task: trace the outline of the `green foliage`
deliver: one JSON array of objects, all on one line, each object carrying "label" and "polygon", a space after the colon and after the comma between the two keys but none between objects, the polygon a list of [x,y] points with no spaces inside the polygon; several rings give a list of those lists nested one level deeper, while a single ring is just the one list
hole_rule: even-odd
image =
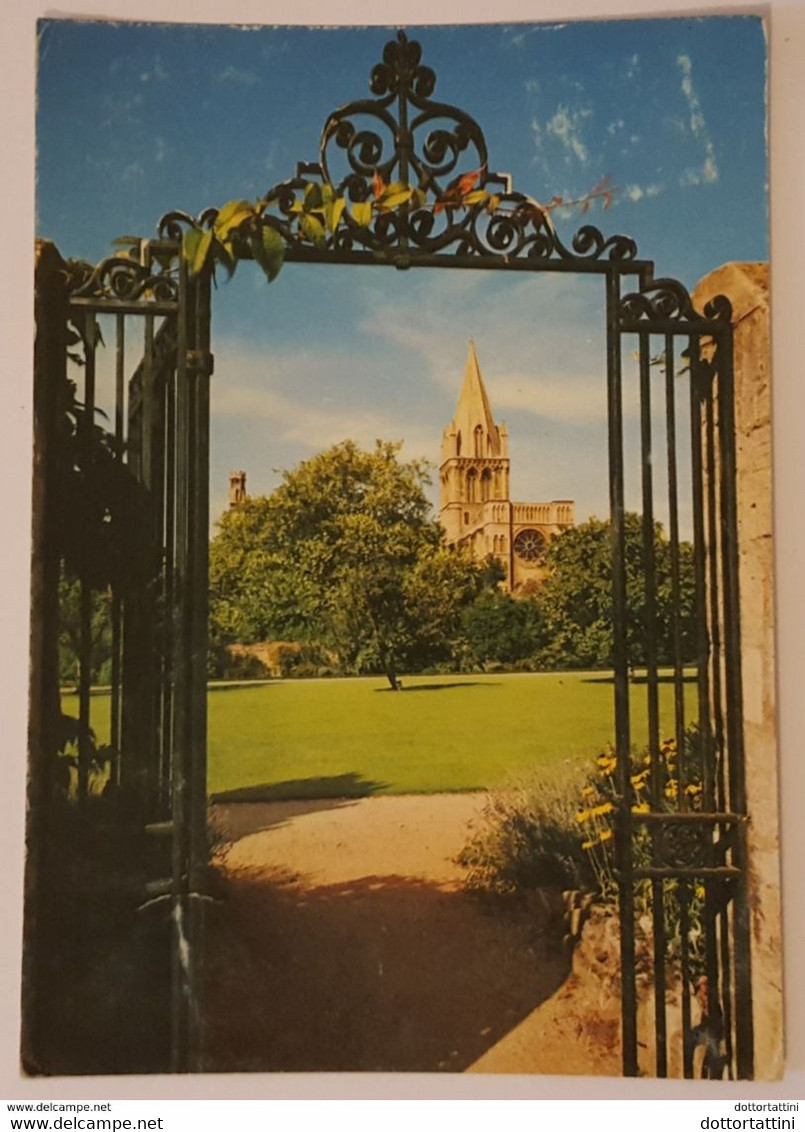
[{"label": "green foliage", "polygon": [[575,818],[584,777],[580,767],[563,766],[539,769],[491,793],[482,813],[480,828],[459,855],[458,862],[469,869],[466,882],[469,889],[483,893],[511,896],[544,887],[593,890],[596,886],[596,876],[589,856],[583,849]]},{"label": "green foliage", "polygon": [[[551,542],[547,554],[548,575],[537,597],[546,621],[549,643],[538,654],[544,667],[604,667],[612,665],[612,632],[611,523],[594,518],[566,531]],[[643,550],[642,518],[631,512],[624,517],[627,585],[627,641],[630,664],[641,665],[647,661],[648,614],[645,591],[645,558]],[[657,522],[653,538],[656,581],[656,634],[659,664],[672,663],[674,655],[674,612],[671,546]],[[694,581],[692,547],[683,541],[680,545],[680,584],[679,625],[683,663],[695,658]]]},{"label": "green foliage", "polygon": [[470,605],[463,610],[462,623],[469,651],[474,662],[483,666],[491,662],[512,663],[530,656],[546,643],[546,626],[539,601],[532,597],[519,599],[501,591],[491,590],[483,593]]},{"label": "green foliage", "polygon": [[[79,678],[80,619],[81,590],[79,581],[69,574],[63,573],[59,585],[59,677],[61,683],[77,682]],[[94,684],[110,683],[111,677],[111,596],[108,590],[92,592],[90,630],[92,643],[90,680]]]},{"label": "green foliage", "polygon": [[335,652],[344,671],[355,673],[383,671],[394,688],[401,668],[429,663],[447,656],[460,628],[460,609],[479,592],[482,571],[461,552],[445,549],[424,492],[428,471],[423,461],[399,462],[399,445],[378,441],[373,452],[365,452],[348,440],[298,465],[271,496],[247,501],[223,515],[211,547],[211,628],[214,642],[292,639],[315,642]]}]

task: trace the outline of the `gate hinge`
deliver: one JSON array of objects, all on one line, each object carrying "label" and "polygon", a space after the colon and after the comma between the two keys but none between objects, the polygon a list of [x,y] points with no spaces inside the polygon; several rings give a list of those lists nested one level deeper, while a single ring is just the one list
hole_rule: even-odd
[{"label": "gate hinge", "polygon": [[187,350],[185,353],[186,367],[189,372],[211,376],[214,370],[214,357],[212,353],[208,351],[194,350]]}]

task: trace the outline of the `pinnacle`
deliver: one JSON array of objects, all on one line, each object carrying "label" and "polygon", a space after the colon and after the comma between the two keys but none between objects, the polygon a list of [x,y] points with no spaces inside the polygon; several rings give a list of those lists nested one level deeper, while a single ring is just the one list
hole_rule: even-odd
[{"label": "pinnacle", "polygon": [[474,340],[470,339],[464,378],[457,405],[454,421],[455,426],[468,441],[479,425],[483,431],[484,437],[489,437],[490,441],[491,454],[497,454],[499,447],[498,431],[494,420],[478,362]]}]

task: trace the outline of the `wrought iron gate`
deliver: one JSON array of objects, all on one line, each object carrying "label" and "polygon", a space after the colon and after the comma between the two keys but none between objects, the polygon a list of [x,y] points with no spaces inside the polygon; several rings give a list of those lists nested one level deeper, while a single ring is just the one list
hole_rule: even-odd
[{"label": "wrought iron gate", "polygon": [[[596,275],[605,291],[616,774],[618,787],[617,857],[621,934],[623,1067],[627,1075],[652,1069],[662,1077],[676,1055],[684,1075],[752,1077],[753,1067],[742,732],[731,311],[724,297],[697,313],[680,282],[654,278],[653,262],[639,258],[634,240],[586,225],[565,245],[542,205],[490,170],[481,126],[462,110],[433,100],[436,74],[421,62],[421,48],[400,32],[371,74],[371,94],[332,113],[322,131],[319,159],[265,195],[278,212],[261,211],[259,223],[282,236],[287,261]],[[92,423],[96,320],[109,313],[116,324],[115,451],[139,489],[140,574],[131,591],[116,593],[112,728],[116,783],[135,782],[143,827],[171,847],[171,868],[150,881],[153,898],[169,900],[173,922],[173,1069],[200,1066],[195,1016],[200,874],[204,860],[204,783],[209,277],[175,266],[183,230],[210,231],[218,213],[210,209],[198,218],[172,212],[161,223],[159,240],[138,244],[136,259],[115,256],[78,281],[69,297],[69,317],[84,329],[86,434]],[[649,727],[648,766],[635,766],[629,700],[640,688],[631,680],[627,625],[626,484],[631,476],[642,498],[645,682]],[[661,464],[675,613],[673,657],[658,657],[655,522]],[[373,202],[377,182],[415,188],[395,207],[345,211],[329,235],[299,221],[312,185],[356,205]],[[697,643],[694,657],[684,655],[681,624],[682,478],[690,487]],[[144,357],[129,384],[126,416],[124,327],[129,315],[144,324]],[[639,399],[639,459],[629,468],[624,441],[624,394],[629,387]],[[675,711],[674,735],[661,736],[659,714],[660,660],[671,664]],[[82,607],[81,734],[89,722],[89,597]],[[684,684],[692,669],[697,687],[697,718],[685,717]],[[86,791],[89,739],[78,761],[78,792]],[[462,173],[469,169],[482,200],[462,191]],[[640,1026],[642,1044],[654,1051],[651,1067],[637,1063]],[[669,918],[677,920],[678,952],[670,948]]]},{"label": "wrought iron gate", "polygon": [[[52,846],[37,879],[40,905],[54,897],[80,904],[85,921],[100,920],[105,944],[121,969],[133,968],[132,1000],[121,1017],[113,988],[97,976],[98,946],[78,930],[67,971],[48,981],[46,960],[30,973],[39,1006],[36,1024],[29,1025],[26,1056],[41,1072],[75,1071],[50,1036],[70,1026],[70,997],[86,995],[93,977],[93,1034],[75,1056],[85,1071],[187,1071],[201,1068],[200,1032],[199,939],[206,860],[206,614],[208,525],[209,275],[189,278],[171,241],[144,241],[92,268],[50,261],[50,300],[38,308],[38,344],[61,342],[62,356],[37,369],[40,396],[50,403],[49,458],[42,469],[43,491],[50,501],[40,536],[48,560],[51,597],[42,612],[42,635],[58,641],[68,614],[52,588],[68,585],[77,591],[75,705],[59,706],[58,668],[47,673],[49,712],[61,718],[32,756],[32,785],[38,795],[39,840]],[[108,743],[99,743],[104,726],[93,655],[98,619],[107,620],[110,640]],[[59,813],[67,813],[70,833],[59,839]]]}]

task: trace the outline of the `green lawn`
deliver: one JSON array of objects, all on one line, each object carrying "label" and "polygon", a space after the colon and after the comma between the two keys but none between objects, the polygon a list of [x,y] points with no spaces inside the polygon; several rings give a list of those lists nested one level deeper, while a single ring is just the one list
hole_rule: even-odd
[{"label": "green lawn", "polygon": [[[612,738],[613,687],[602,673],[406,677],[402,693],[390,693],[383,678],[309,681],[275,681],[262,685],[212,686],[209,696],[209,792],[244,798],[342,796],[380,791],[394,793],[463,790],[496,785],[510,773],[563,760],[589,758]],[[638,681],[631,690],[633,741],[638,745],[646,743],[646,686]],[[93,696],[93,723],[101,741],[108,730],[108,696]],[[672,684],[662,683],[661,706],[663,733],[672,732]],[[686,716],[694,719],[695,684],[685,684]],[[75,707],[67,696],[64,709],[74,713]]]}]

